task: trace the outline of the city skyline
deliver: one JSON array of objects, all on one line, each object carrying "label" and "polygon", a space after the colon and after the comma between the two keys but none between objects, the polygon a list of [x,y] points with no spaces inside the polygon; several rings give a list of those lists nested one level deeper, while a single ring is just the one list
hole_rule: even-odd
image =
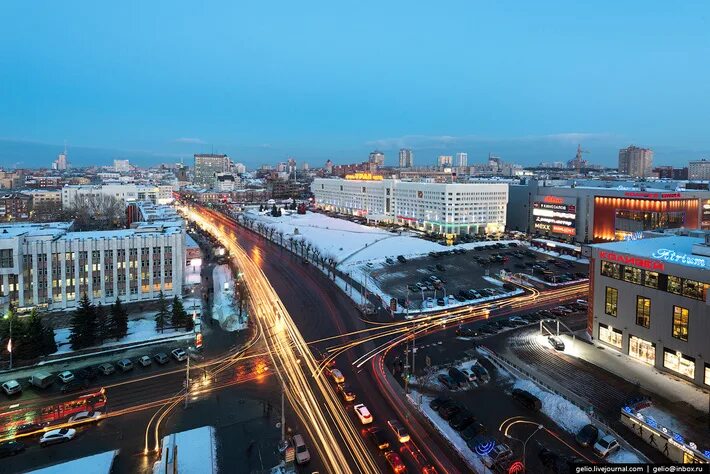
[{"label": "city skyline", "polygon": [[[179,4],[167,14],[159,5],[113,8],[78,2],[86,15],[77,16],[64,6],[50,4],[31,15],[22,4],[8,7],[8,17],[26,18],[24,22],[8,22],[8,40],[0,48],[6,86],[0,93],[0,165],[38,161],[27,142],[116,150],[107,160],[124,157],[141,164],[188,157],[197,152],[222,151],[253,166],[291,156],[311,162],[353,162],[378,147],[387,154],[387,164],[394,164],[399,147],[413,148],[422,163],[433,163],[438,155],[466,151],[472,163],[491,152],[525,165],[573,158],[577,142],[591,150],[590,161],[611,167],[619,148],[633,144],[654,149],[658,163],[679,166],[709,154],[710,140],[704,132],[702,111],[710,107],[710,96],[700,93],[708,82],[708,68],[693,59],[707,55],[703,21],[708,7],[703,4],[676,6],[635,2],[614,6],[615,16],[600,14],[598,6],[571,6],[554,1],[509,11],[497,5],[452,3],[453,14],[432,7],[396,3],[385,6],[361,5],[344,14],[327,6],[286,6],[275,13],[257,5],[239,6],[222,1],[197,14]],[[626,28],[629,16],[644,22],[644,30]],[[218,33],[216,38],[194,33],[201,24]],[[448,27],[446,36],[428,26],[439,20]],[[125,35],[126,24],[131,24],[131,35]],[[80,18],[101,19],[88,24]]]}]

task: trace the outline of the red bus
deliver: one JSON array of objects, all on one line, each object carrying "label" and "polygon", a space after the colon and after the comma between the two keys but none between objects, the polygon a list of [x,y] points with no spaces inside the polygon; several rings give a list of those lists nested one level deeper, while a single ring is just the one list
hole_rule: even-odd
[{"label": "red bus", "polygon": [[99,410],[105,407],[107,402],[104,387],[100,390],[71,397],[66,397],[62,400],[46,406],[41,399],[37,399],[23,403],[22,402],[1,407],[0,418],[0,437],[4,437],[15,433],[21,427],[37,426],[36,431],[44,426],[63,422],[72,415],[83,411]]}]

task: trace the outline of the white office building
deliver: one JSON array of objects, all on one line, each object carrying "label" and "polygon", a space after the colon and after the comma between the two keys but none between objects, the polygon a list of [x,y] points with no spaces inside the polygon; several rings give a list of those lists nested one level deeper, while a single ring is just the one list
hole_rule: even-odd
[{"label": "white office building", "polygon": [[93,303],[111,304],[117,297],[127,303],[156,299],[162,290],[166,296],[181,295],[185,262],[185,232],[182,219],[169,221],[143,222],[135,224],[131,229],[108,231],[74,232],[70,230],[71,223],[20,224],[0,225],[0,303],[5,309],[10,303],[21,310],[36,307],[53,311],[75,308],[85,292]]},{"label": "white office building", "polygon": [[456,157],[455,166],[460,167],[467,167],[468,165],[468,154],[464,152],[463,152],[456,153]]},{"label": "white office building", "polygon": [[710,161],[704,159],[699,160],[689,161],[688,172],[688,178],[691,180],[710,180]]},{"label": "white office building", "polygon": [[432,233],[440,234],[501,233],[505,228],[508,187],[507,183],[446,183],[412,182],[367,175],[354,175],[341,179],[315,178],[311,186],[316,206],[329,210],[366,217],[370,220],[396,223]]},{"label": "white office building", "polygon": [[62,207],[66,209],[73,207],[82,196],[101,195],[107,195],[115,197],[125,203],[140,201],[148,201],[158,204],[166,204],[173,201],[173,185],[148,185],[112,183],[97,185],[66,185],[62,190]]}]

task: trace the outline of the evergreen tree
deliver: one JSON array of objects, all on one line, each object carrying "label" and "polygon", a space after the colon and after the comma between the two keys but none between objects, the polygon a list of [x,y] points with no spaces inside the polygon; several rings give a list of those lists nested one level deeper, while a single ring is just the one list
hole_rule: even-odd
[{"label": "evergreen tree", "polygon": [[47,355],[55,353],[58,350],[55,338],[55,333],[53,329],[47,325],[43,327],[42,350],[41,355]]},{"label": "evergreen tree", "polygon": [[79,304],[72,317],[71,326],[70,342],[72,349],[76,350],[90,346],[94,344],[96,336],[96,311],[94,306],[90,301],[85,292]]},{"label": "evergreen tree", "polygon": [[174,328],[181,327],[185,325],[185,319],[188,318],[186,311],[185,311],[182,303],[179,298],[175,296],[172,303],[171,324]]},{"label": "evergreen tree", "polygon": [[120,298],[117,297],[116,301],[111,307],[110,311],[109,332],[110,336],[118,340],[126,336],[128,331],[128,313],[122,305]]},{"label": "evergreen tree", "polygon": [[282,215],[282,210],[283,209],[279,208],[277,210],[277,217],[281,217]]},{"label": "evergreen tree", "polygon": [[169,315],[168,303],[161,289],[159,294],[158,307],[158,311],[155,317],[156,329],[162,333],[167,323],[167,319]]},{"label": "evergreen tree", "polygon": [[194,325],[193,316],[187,313],[183,323],[183,327],[188,331],[192,331],[194,329]]},{"label": "evergreen tree", "polygon": [[22,355],[28,359],[31,359],[43,354],[44,339],[45,333],[41,318],[35,309],[33,309],[26,323],[26,334],[22,346]]},{"label": "evergreen tree", "polygon": [[278,210],[275,204],[272,207],[271,211],[271,215],[274,217],[277,217],[278,215]]},{"label": "evergreen tree", "polygon": [[99,344],[103,343],[104,341],[112,336],[111,326],[106,310],[101,303],[98,303],[95,308],[96,316],[96,343]]}]

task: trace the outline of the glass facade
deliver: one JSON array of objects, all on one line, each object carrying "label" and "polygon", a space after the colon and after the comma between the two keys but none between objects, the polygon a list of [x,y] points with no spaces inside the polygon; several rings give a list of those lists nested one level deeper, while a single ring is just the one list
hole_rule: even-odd
[{"label": "glass facade", "polygon": [[599,323],[599,339],[604,342],[611,345],[621,349],[623,336],[621,331],[613,328],[602,323]]},{"label": "glass facade", "polygon": [[663,291],[702,301],[706,301],[707,294],[710,289],[710,283],[702,282],[671,275],[661,274],[657,272],[638,268],[613,262],[602,260],[600,268],[600,274],[607,277],[653,288]]},{"label": "glass facade", "polygon": [[654,343],[642,339],[635,336],[631,335],[629,339],[629,355],[633,358],[652,366],[655,365],[656,348]]},{"label": "glass facade", "polygon": [[682,354],[682,353],[668,349],[664,349],[664,367],[679,374],[690,378],[694,378],[695,364],[695,359],[691,357]]}]

